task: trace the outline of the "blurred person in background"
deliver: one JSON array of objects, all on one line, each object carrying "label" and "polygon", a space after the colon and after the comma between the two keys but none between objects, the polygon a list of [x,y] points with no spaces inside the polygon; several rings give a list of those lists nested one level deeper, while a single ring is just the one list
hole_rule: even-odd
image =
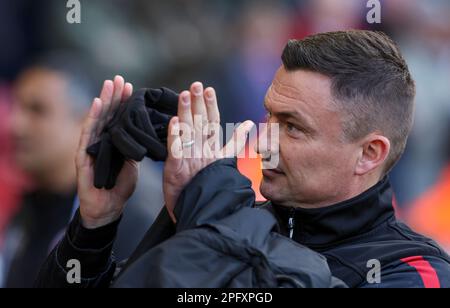
[{"label": "blurred person in background", "polygon": [[11,89],[11,84],[20,69],[29,58],[42,49],[45,44],[43,38],[46,23],[44,18],[46,7],[50,2],[46,0],[39,2],[24,0],[18,0],[16,1],[0,1],[0,43],[8,48],[0,48],[0,256],[2,248],[3,232],[10,218],[14,214],[21,192],[21,190],[25,184],[23,175],[18,169],[13,159],[10,131]]},{"label": "blurred person in background", "polygon": [[3,241],[3,233],[8,221],[13,214],[17,205],[19,199],[21,188],[25,183],[25,180],[14,162],[12,148],[10,132],[10,102],[9,87],[0,85],[0,167],[0,253]]},{"label": "blurred person in background", "polygon": [[392,173],[391,178],[394,186],[399,207],[399,213],[407,220],[409,207],[415,200],[427,192],[439,179],[443,170],[447,164],[445,147],[450,137],[450,131],[447,125],[448,120],[447,115],[450,107],[450,5],[447,1],[392,0],[383,2],[383,21],[378,28],[387,32],[398,42],[403,51],[417,85],[416,108],[413,128],[404,155]]},{"label": "blurred person in background", "polygon": [[[32,188],[23,193],[19,210],[7,229],[3,250],[5,273],[4,287],[31,287],[42,263],[57,241],[63,236],[66,227],[78,205],[76,195],[76,173],[74,159],[83,120],[93,96],[90,89],[93,85],[87,74],[87,68],[79,61],[75,61],[72,55],[55,53],[25,70],[18,78],[15,84],[11,122],[16,162],[32,181]],[[116,247],[118,258],[127,258],[150,225],[162,205],[162,194],[160,181],[161,173],[157,168],[150,169],[143,167],[144,174],[150,172],[150,176],[145,176],[129,208],[129,217],[125,218]],[[139,193],[146,190],[146,199]]]},{"label": "blurred person in background", "polygon": [[[428,189],[412,203],[405,217],[409,224],[417,230],[428,236],[432,237],[450,253],[450,137],[447,140],[447,157],[446,164],[443,168],[435,184]],[[447,125],[449,132],[450,130],[450,113],[449,111]]]},{"label": "blurred person in background", "polygon": [[264,99],[266,90],[271,83],[274,74],[281,64],[280,55],[286,42],[290,36],[290,19],[285,17],[288,13],[287,7],[282,5],[275,6],[267,1],[256,1],[244,6],[241,13],[237,19],[235,29],[236,34],[233,38],[233,48],[230,56],[222,63],[220,79],[217,89],[221,94],[223,100],[228,102],[226,108],[222,108],[222,118],[224,122],[235,123],[249,119],[255,122],[261,122],[265,117],[264,111],[260,109],[260,104]]},{"label": "blurred person in background", "polygon": [[4,261],[2,251],[4,236],[4,232],[9,221],[14,214],[18,206],[22,189],[26,182],[24,178],[14,162],[13,157],[10,132],[10,123],[9,119],[10,111],[10,88],[6,85],[0,85],[0,287],[3,280],[3,275]]},{"label": "blurred person in background", "polygon": [[349,29],[359,29],[363,28],[366,8],[365,7],[367,2],[358,0],[348,0],[344,1],[336,0],[307,0],[303,1],[296,1],[297,4],[292,17],[292,25],[293,37],[302,38],[308,35],[322,32],[335,31]]}]

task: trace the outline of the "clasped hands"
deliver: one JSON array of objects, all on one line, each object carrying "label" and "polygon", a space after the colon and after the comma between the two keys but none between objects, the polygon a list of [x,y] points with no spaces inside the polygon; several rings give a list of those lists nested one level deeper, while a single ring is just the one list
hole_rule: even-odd
[{"label": "clasped hands", "polygon": [[[191,85],[190,89],[182,92],[178,97],[178,105],[176,109],[176,116],[168,115],[167,148],[167,156],[164,167],[163,186],[165,205],[173,221],[177,222],[173,211],[179,196],[183,190],[197,173],[218,159],[235,156],[240,153],[245,146],[248,133],[255,125],[250,121],[243,122],[235,131],[232,138],[225,146],[221,148],[220,117],[216,94],[213,88],[204,89],[202,83],[196,82]],[[117,113],[127,109],[124,104],[128,104],[134,88],[120,76],[116,76],[113,81],[109,80],[105,81],[99,97],[94,99],[89,113],[84,122],[76,157],[77,178],[81,220],[85,228],[97,228],[117,220],[123,212],[126,202],[134,192],[138,178],[138,161],[127,156],[127,147],[123,147],[118,155],[123,155],[123,163],[114,175],[114,185],[109,185],[109,189],[97,188],[94,184],[96,162],[95,158],[87,153],[87,149],[98,142],[110,122],[117,117]],[[148,148],[151,154],[153,147],[159,146],[154,140],[141,136],[145,140],[151,140],[143,146]],[[147,125],[147,119],[141,115],[133,115],[133,121],[140,121],[140,125]],[[155,116],[149,120],[155,121]],[[163,139],[159,132],[157,135]],[[160,119],[160,114],[156,119]]]}]

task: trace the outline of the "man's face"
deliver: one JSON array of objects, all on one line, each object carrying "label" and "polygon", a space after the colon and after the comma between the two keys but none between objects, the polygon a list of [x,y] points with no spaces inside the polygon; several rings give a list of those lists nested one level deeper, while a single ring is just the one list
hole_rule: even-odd
[{"label": "man's face", "polygon": [[24,73],[18,80],[15,87],[15,93],[12,117],[12,131],[17,163],[26,171],[36,175],[51,172],[60,168],[66,163],[73,159],[79,134],[79,123],[71,112],[67,99],[67,90],[68,84],[64,76],[54,72],[42,69],[31,69]]},{"label": "man's face", "polygon": [[343,141],[341,116],[333,102],[331,91],[331,82],[328,77],[314,72],[300,71],[288,72],[282,66],[278,71],[266,95],[265,106],[268,112],[268,123],[279,123],[279,153],[271,153],[271,155],[279,155],[279,167],[274,170],[263,170],[263,180],[261,184],[261,192],[265,198],[281,205],[299,207],[320,207],[344,200],[349,197],[352,177],[354,177],[354,167],[358,158],[359,149],[357,145]]}]

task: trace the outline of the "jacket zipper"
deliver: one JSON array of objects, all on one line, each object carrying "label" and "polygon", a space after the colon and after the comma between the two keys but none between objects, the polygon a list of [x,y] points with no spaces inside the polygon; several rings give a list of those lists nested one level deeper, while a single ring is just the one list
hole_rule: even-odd
[{"label": "jacket zipper", "polygon": [[294,220],[295,214],[295,208],[291,208],[290,211],[288,222],[288,226],[289,236],[290,239],[293,239],[293,236],[295,224],[295,218]]}]

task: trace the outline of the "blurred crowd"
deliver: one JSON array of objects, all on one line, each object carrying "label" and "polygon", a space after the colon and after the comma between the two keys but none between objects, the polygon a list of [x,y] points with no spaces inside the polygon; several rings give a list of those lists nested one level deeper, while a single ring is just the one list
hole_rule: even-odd
[{"label": "blurred crowd", "polygon": [[[31,286],[40,264],[61,235],[77,207],[75,172],[73,160],[78,140],[80,124],[93,97],[97,95],[103,80],[120,73],[137,88],[166,86],[180,92],[196,79],[217,89],[223,123],[235,123],[248,119],[258,122],[264,121],[263,99],[275,72],[281,63],[281,51],[289,38],[301,38],[314,33],[354,28],[386,31],[400,44],[417,84],[417,94],[415,123],[405,154],[391,174],[396,196],[398,214],[420,232],[430,235],[450,251],[450,2],[443,0],[382,0],[381,24],[368,24],[366,20],[367,9],[365,0],[240,0],[171,0],[167,1],[81,0],[81,24],[69,24],[66,20],[66,1],[56,0],[0,0],[0,174],[0,286]],[[138,187],[120,231],[116,250],[119,258],[126,258],[155,217],[163,204],[161,186],[161,165],[147,160],[142,168]],[[240,169],[252,179],[256,191],[261,177],[258,159],[244,159],[239,162]]]}]

